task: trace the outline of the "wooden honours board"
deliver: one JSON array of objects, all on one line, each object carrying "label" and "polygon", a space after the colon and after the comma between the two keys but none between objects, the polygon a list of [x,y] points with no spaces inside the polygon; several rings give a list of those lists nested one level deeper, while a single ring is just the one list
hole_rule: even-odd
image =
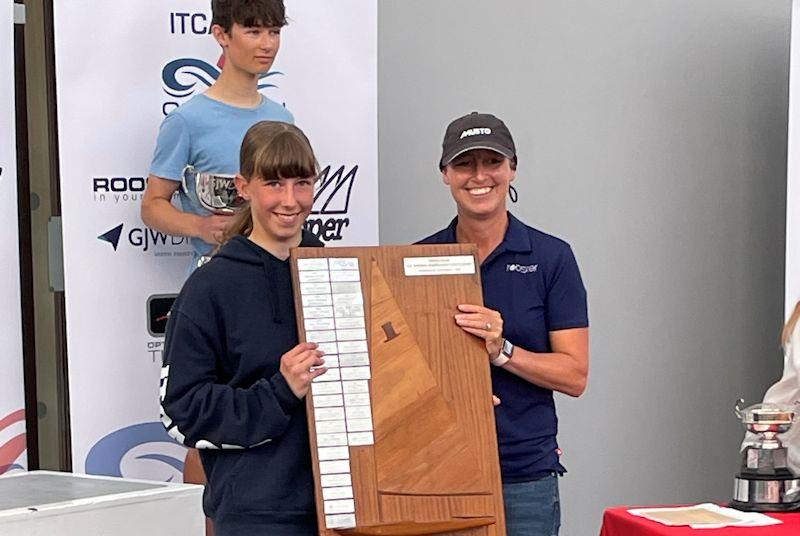
[{"label": "wooden honours board", "polygon": [[300,340],[316,342],[325,353],[327,372],[313,381],[307,403],[320,535],[421,535],[425,534],[505,536],[502,495],[488,361],[483,342],[460,329],[453,320],[459,303],[483,304],[476,251],[471,244],[345,248],[296,248],[291,254],[293,284]]}]

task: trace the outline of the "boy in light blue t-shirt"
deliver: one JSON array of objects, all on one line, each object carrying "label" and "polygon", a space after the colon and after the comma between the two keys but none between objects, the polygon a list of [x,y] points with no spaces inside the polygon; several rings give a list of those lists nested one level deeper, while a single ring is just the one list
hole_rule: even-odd
[{"label": "boy in light blue t-shirt", "polygon": [[[286,108],[258,93],[258,76],[269,71],[279,50],[281,28],[286,24],[283,0],[260,0],[237,13],[232,11],[229,1],[213,0],[212,34],[223,49],[224,61],[220,76],[205,93],[197,95],[167,115],[160,128],[141,209],[142,220],[150,227],[170,235],[190,237],[194,255],[187,273],[191,273],[198,265],[199,260],[213,250],[232,221],[232,216],[215,214],[202,207],[194,196],[187,195],[181,187],[183,169],[190,164],[199,172],[233,175],[239,172],[239,151],[244,134],[251,125],[263,120],[294,122],[293,116]],[[175,191],[179,191],[180,209],[171,204]]]}]

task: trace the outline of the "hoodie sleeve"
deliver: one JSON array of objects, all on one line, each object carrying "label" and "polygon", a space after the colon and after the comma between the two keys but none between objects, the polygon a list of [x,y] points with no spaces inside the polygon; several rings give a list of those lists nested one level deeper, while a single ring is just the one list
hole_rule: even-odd
[{"label": "hoodie sleeve", "polygon": [[293,412],[303,402],[293,394],[280,371],[270,378],[260,379],[248,388],[234,388],[218,382],[216,372],[216,356],[223,351],[219,343],[187,316],[174,308],[167,329],[160,393],[162,421],[171,437],[189,447],[215,449],[234,449],[258,446],[280,436],[285,432]]}]

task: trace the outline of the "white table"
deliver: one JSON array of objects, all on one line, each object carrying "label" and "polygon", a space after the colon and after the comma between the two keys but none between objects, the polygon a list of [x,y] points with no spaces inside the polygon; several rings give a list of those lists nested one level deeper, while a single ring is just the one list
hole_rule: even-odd
[{"label": "white table", "polygon": [[202,486],[166,483],[45,471],[31,471],[0,477],[0,533],[4,536],[101,536],[202,536],[204,532],[204,516],[202,510]]}]

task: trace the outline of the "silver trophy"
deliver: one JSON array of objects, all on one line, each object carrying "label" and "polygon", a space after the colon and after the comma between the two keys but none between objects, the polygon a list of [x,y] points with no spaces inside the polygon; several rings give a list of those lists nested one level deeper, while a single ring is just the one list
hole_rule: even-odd
[{"label": "silver trophy", "polygon": [[[187,165],[182,171],[182,187],[185,193],[191,198],[196,199],[203,208],[215,214],[228,215],[236,214],[248,205],[247,201],[239,195],[235,182],[235,175],[209,173],[197,171],[192,165]],[[197,267],[201,266],[210,260],[211,256],[205,255],[198,260]]]},{"label": "silver trophy", "polygon": [[748,430],[759,437],[754,445],[747,446],[743,452],[740,472],[736,475],[733,500],[730,506],[747,511],[788,511],[800,509],[800,477],[792,472],[787,465],[787,450],[777,436],[788,431],[798,415],[795,406],[765,403],[753,405],[742,410],[743,399],[739,399],[735,406],[735,412]]},{"label": "silver trophy", "polygon": [[247,201],[239,195],[235,183],[235,175],[209,173],[197,171],[192,165],[187,165],[182,172],[182,186],[185,193],[189,196],[197,200],[202,207],[216,214],[224,214],[229,215],[237,213],[247,206]]}]

